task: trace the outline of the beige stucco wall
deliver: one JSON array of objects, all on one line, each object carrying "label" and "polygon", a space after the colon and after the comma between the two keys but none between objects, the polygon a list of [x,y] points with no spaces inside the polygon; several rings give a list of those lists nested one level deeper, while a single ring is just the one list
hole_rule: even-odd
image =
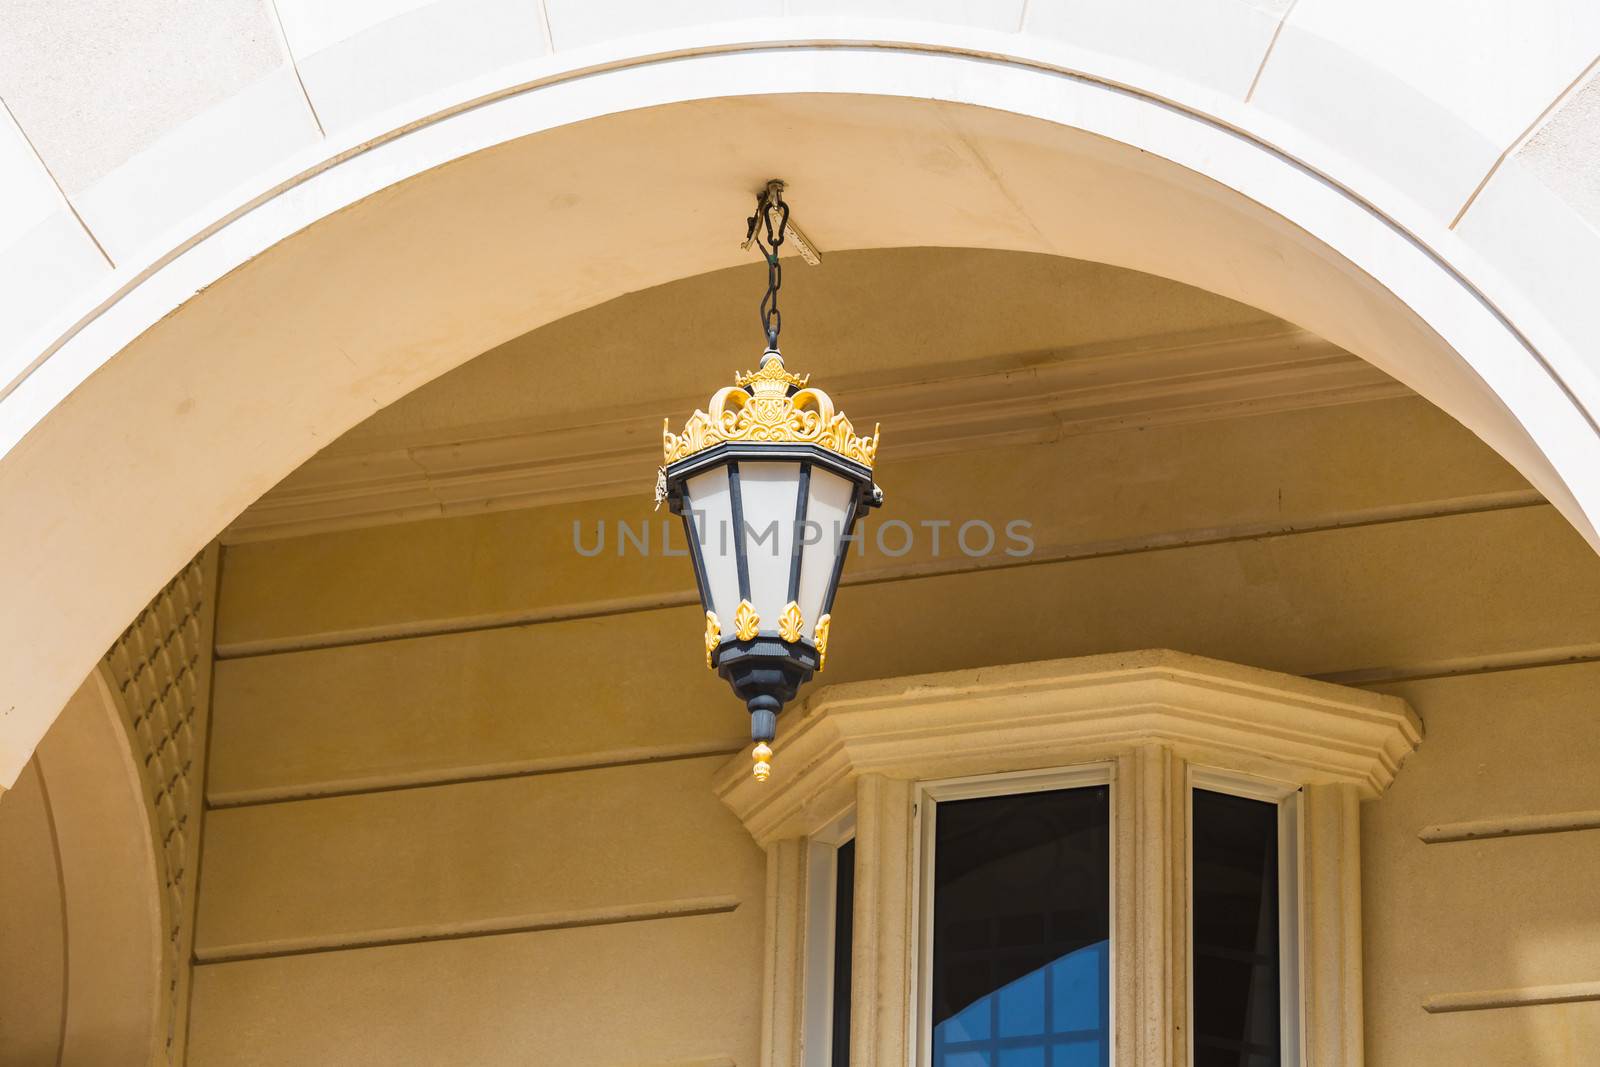
[{"label": "beige stucco wall", "polygon": [[0,822],[0,851],[7,859],[0,867],[0,897],[7,905],[0,913],[0,958],[8,964],[0,969],[0,1037],[6,1060],[13,1064],[55,1064],[62,1042],[65,971],[64,908],[60,884],[60,868],[52,833],[48,802],[36,763],[32,761],[14,789],[7,792]]},{"label": "beige stucco wall", "polygon": [[84,682],[52,727],[16,788],[0,802],[0,1063],[7,1067],[60,1067],[64,1065],[163,1065],[182,1061],[169,1058],[165,1015],[170,996],[162,981],[175,973],[161,958],[165,931],[143,763],[135,758],[111,688],[96,674]]},{"label": "beige stucco wall", "polygon": [[[1594,830],[1427,844],[1417,836],[1424,828],[1529,815],[1580,814],[1591,828],[1600,802],[1600,733],[1594,716],[1600,665],[1589,663],[1412,681],[1378,688],[1404,696],[1426,716],[1428,737],[1385,798],[1364,808],[1363,843],[1368,1062],[1375,1065],[1477,1063],[1575,1065],[1591,1062],[1600,1043],[1600,1011],[1594,983],[1600,968],[1600,859]],[[1520,1006],[1432,1015],[1418,1009],[1424,999],[1463,993],[1494,993],[1485,1000],[1504,1003],[1540,986],[1581,997],[1576,1003]],[[1515,607],[1497,608],[1488,588],[1484,613],[1514,626]]]},{"label": "beige stucco wall", "polygon": [[[710,794],[710,775],[741,742],[744,714],[702,663],[697,609],[680,605],[689,572],[684,559],[580,558],[571,548],[571,522],[649,518],[644,476],[637,497],[237,545],[225,554],[218,643],[228,657],[218,667],[190,1058],[196,1064],[451,1062],[609,1064],[758,1062],[764,858]],[[1589,697],[1600,648],[1600,568],[1580,538],[1497,458],[1422,400],[1401,399],[1067,438],[1053,443],[881,463],[892,518],[1028,517],[1039,548],[1032,564],[988,569],[960,556],[857,559],[838,607],[828,681],[1158,646],[1404,693],[1427,723],[1428,738],[1389,796],[1365,808],[1368,1061],[1379,1066],[1462,1062],[1577,1064],[1597,1022],[1592,1004],[1428,1015],[1421,1002],[1439,994],[1593,979],[1592,844],[1580,833],[1424,846],[1424,824],[1595,807]],[[531,611],[546,622],[497,626]]]}]

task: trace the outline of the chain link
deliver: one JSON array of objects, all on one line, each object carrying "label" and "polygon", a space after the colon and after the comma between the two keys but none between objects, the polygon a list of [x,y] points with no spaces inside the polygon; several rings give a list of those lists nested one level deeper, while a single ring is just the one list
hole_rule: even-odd
[{"label": "chain link", "polygon": [[776,350],[781,329],[781,316],[778,299],[782,283],[782,268],[779,259],[779,249],[785,240],[789,216],[789,207],[783,199],[781,183],[773,182],[759,195],[756,214],[748,218],[747,241],[753,239],[765,258],[768,266],[768,287],[760,303],[759,314],[762,329],[768,349]]}]

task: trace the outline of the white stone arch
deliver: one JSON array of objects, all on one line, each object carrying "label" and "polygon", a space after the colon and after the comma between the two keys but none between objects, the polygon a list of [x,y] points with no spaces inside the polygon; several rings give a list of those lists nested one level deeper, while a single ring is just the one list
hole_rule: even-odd
[{"label": "white stone arch", "polygon": [[374,117],[272,166],[144,246],[112,275],[100,279],[21,349],[26,371],[0,401],[1,580],[11,607],[0,622],[0,782],[11,781],[84,671],[156,587],[254,497],[362,416],[499,341],[621,293],[741,261],[724,228],[762,178],[780,172],[809,193],[807,222],[830,248],[945,243],[1051,252],[1151,271],[1253,304],[1322,334],[1386,369],[1471,427],[1543,490],[1593,545],[1600,500],[1594,369],[1518,284],[1384,175],[1188,73],[1015,34],[913,23],[783,19],[699,26],[514,64]]}]

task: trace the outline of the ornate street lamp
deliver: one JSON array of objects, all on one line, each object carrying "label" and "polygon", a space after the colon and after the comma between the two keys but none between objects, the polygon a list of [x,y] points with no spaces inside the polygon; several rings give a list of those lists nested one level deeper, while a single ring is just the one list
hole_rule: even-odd
[{"label": "ornate street lamp", "polygon": [[852,529],[864,511],[883,502],[872,476],[879,435],[861,436],[825,393],[785,369],[779,349],[781,268],[777,254],[788,233],[788,207],[782,199],[782,183],[772,182],[761,196],[746,239],[759,245],[769,267],[769,286],[759,308],[766,345],[758,370],[737,376],[735,385],[717,390],[706,410],[692,413],[681,435],[664,426],[664,459],[656,496],[682,517],[705,616],[705,661],[728,682],[750,711],[756,779],[769,777],[777,713],[826,662],[833,606]]}]

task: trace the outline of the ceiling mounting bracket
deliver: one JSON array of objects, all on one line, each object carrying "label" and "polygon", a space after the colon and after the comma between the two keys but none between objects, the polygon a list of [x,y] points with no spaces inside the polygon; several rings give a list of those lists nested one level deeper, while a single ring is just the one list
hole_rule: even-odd
[{"label": "ceiling mounting bracket", "polygon": [[[761,191],[756,194],[758,219],[768,212],[772,214],[775,228],[778,221],[777,216],[784,202],[782,195],[787,183],[780,179],[770,179]],[[798,226],[791,214],[786,223],[786,238],[809,266],[821,265],[820,252],[815,244]],[[754,245],[756,231],[753,228],[740,247],[747,251]]]}]

